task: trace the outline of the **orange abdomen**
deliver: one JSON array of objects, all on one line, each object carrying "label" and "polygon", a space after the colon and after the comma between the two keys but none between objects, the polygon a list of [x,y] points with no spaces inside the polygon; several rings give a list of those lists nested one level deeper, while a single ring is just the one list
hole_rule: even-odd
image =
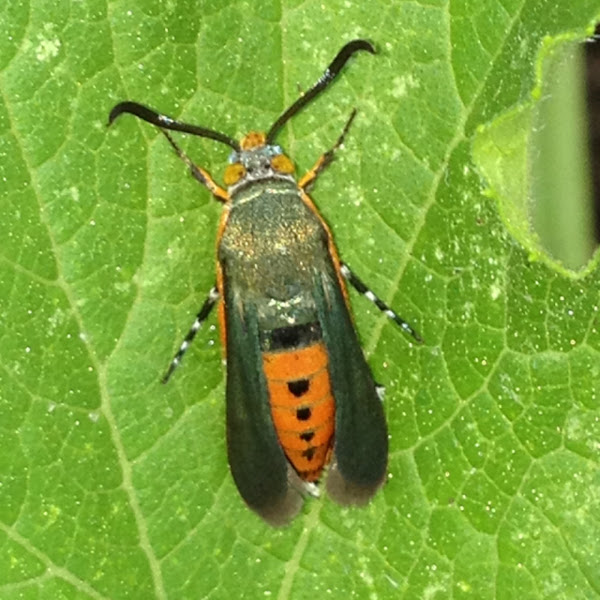
[{"label": "orange abdomen", "polygon": [[263,353],[263,367],[267,382],[272,416],[278,439],[288,459],[301,478],[307,481],[317,481],[330,456],[334,432],[335,407],[328,370],[328,357],[322,341],[304,348]]}]

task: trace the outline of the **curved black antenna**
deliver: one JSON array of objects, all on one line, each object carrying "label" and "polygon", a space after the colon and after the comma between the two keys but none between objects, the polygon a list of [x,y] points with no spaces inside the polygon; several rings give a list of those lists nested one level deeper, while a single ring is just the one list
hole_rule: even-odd
[{"label": "curved black antenna", "polygon": [[162,129],[178,131],[202,137],[209,138],[227,145],[234,149],[237,152],[241,151],[239,145],[236,141],[222,133],[203,127],[176,121],[170,117],[159,113],[139,103],[130,101],[125,101],[119,103],[112,108],[109,115],[108,126],[112,124],[117,117],[124,113],[129,113]]},{"label": "curved black antenna", "polygon": [[267,135],[266,143],[271,144],[282,126],[310,102],[334,80],[349,59],[355,52],[363,50],[372,54],[376,53],[375,47],[369,41],[361,39],[356,39],[346,44],[338,53],[334,59],[316,83],[287,109],[275,122],[271,127]]}]

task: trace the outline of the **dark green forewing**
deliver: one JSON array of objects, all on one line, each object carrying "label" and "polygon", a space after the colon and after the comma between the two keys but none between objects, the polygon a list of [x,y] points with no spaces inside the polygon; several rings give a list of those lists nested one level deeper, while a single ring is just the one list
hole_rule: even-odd
[{"label": "dark green forewing", "polygon": [[[237,295],[225,272],[224,283],[225,318],[226,322],[227,371],[226,408],[228,458],[233,477],[241,495],[248,505],[270,524],[275,526],[284,525],[296,515],[302,506],[302,498],[298,490],[301,486],[300,480],[290,467],[276,435],[271,415],[267,387],[263,370],[255,305]],[[295,479],[298,485],[290,485]]]},{"label": "dark green forewing", "polygon": [[387,429],[382,404],[377,392],[375,383],[361,347],[333,265],[330,261],[325,270],[315,273],[315,299],[324,341],[328,352],[331,383],[336,404],[335,431],[333,458],[327,479],[328,494],[339,504],[363,504],[369,501],[384,481],[387,467],[388,447]]}]

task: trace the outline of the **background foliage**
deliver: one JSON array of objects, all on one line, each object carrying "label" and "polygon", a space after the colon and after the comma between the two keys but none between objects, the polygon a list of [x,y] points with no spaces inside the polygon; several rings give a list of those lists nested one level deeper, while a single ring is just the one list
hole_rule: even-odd
[{"label": "background foliage", "polygon": [[[600,405],[597,260],[577,277],[549,260],[530,232],[527,216],[527,133],[545,54],[555,39],[583,39],[600,13],[600,2],[534,0],[323,2],[113,1],[8,2],[0,10],[0,418],[0,598],[311,598],[320,593],[332,598],[600,598]],[[217,332],[204,330],[169,386],[158,381],[214,279],[214,237],[220,207],[190,177],[157,131],[125,116],[107,131],[106,118],[112,104],[126,97],[235,136],[268,125],[303,90],[313,83],[343,43],[358,36],[375,40],[380,54],[356,56],[335,86],[288,126],[279,138],[302,172],[335,140],[353,106],[360,110],[345,147],[312,193],[333,228],[344,259],[422,333],[427,344],[418,348],[356,295],[352,295],[357,324],[377,380],[384,383],[391,440],[390,481],[366,510],[342,510],[328,500],[306,502],[304,512],[288,529],[272,531],[245,508],[232,483],[225,457],[223,371]],[[219,176],[229,151],[203,139],[183,142],[197,162]]]}]

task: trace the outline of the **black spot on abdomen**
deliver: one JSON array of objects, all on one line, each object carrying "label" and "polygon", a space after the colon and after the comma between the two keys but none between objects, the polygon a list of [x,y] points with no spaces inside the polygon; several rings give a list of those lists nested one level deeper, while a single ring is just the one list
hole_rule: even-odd
[{"label": "black spot on abdomen", "polygon": [[299,397],[303,396],[309,389],[310,383],[308,379],[301,379],[297,380],[288,382],[288,389],[294,396]]},{"label": "black spot on abdomen", "polygon": [[304,407],[296,410],[296,418],[301,421],[305,421],[309,419],[310,419],[312,412],[310,408],[308,407]]}]

